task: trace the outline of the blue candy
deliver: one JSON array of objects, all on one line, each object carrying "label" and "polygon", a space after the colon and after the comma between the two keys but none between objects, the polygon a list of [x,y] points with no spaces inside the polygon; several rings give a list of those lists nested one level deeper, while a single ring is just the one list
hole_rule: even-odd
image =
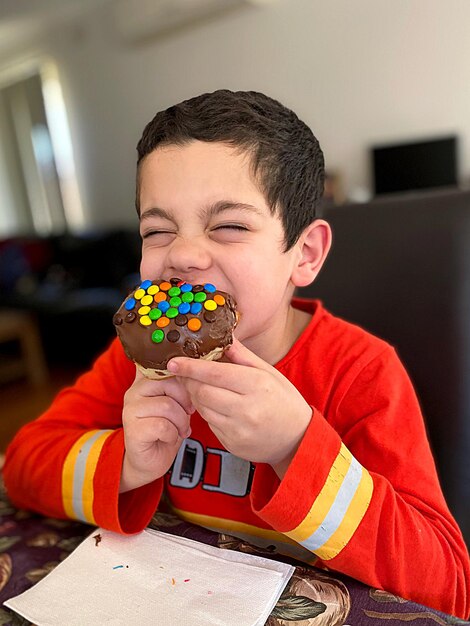
[{"label": "blue candy", "polygon": [[141,283],[140,288],[141,288],[145,290],[149,288],[147,287],[150,287],[152,283],[153,282],[149,280],[145,280]]},{"label": "blue candy", "polygon": [[187,314],[190,310],[190,304],[188,303],[183,302],[183,303],[179,305],[178,310],[180,314]]},{"label": "blue candy", "polygon": [[216,287],[212,284],[210,283],[206,283],[204,286],[204,288],[207,292],[212,293],[216,291]]},{"label": "blue candy", "polygon": [[202,304],[197,302],[193,302],[191,305],[190,310],[191,314],[192,314],[196,315],[200,313],[202,309]]},{"label": "blue candy", "polygon": [[168,301],[163,301],[158,303],[157,308],[163,312],[161,313],[166,313],[166,312],[170,307],[170,305]]},{"label": "blue candy", "polygon": [[129,298],[125,303],[125,309],[129,311],[133,309],[134,308],[136,304],[136,300],[133,298]]},{"label": "blue candy", "polygon": [[180,286],[180,288],[181,292],[186,293],[184,292],[188,292],[192,290],[192,285],[187,283],[185,283]]}]

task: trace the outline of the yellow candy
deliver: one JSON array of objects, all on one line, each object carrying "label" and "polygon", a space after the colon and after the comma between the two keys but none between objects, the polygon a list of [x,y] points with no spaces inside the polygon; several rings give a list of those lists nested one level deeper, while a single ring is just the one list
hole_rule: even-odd
[{"label": "yellow candy", "polygon": [[146,306],[152,303],[153,302],[153,298],[152,295],[145,295],[141,300],[141,304]]},{"label": "yellow candy", "polygon": [[145,294],[145,290],[139,288],[135,291],[134,296],[137,300],[140,300]]},{"label": "yellow candy", "polygon": [[142,325],[147,326],[151,325],[152,322],[149,316],[147,315],[141,316],[139,320]]},{"label": "yellow candy", "polygon": [[150,311],[150,307],[148,306],[143,306],[138,309],[138,314],[142,316],[147,315]]},{"label": "yellow candy", "polygon": [[156,285],[152,285],[147,289],[147,293],[151,295],[155,295],[159,290],[159,287]]},{"label": "yellow candy", "polygon": [[206,300],[204,303],[205,310],[206,309],[210,311],[213,311],[217,309],[217,303],[213,300]]}]

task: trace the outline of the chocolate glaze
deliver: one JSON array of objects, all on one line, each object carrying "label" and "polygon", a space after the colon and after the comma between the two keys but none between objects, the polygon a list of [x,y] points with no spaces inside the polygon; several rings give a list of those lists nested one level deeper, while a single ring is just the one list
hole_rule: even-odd
[{"label": "chocolate glaze", "polygon": [[[126,301],[140,286],[135,287],[121,305],[112,319],[126,354],[130,359],[147,369],[165,370],[169,359],[178,356],[188,356],[192,358],[201,358],[217,348],[225,348],[232,344],[233,339],[232,334],[237,322],[236,303],[232,296],[220,290],[209,291],[202,285],[194,285],[191,293],[205,292],[208,301],[218,294],[225,299],[225,304],[219,306],[213,311],[209,311],[203,306],[199,314],[180,314],[170,319],[168,325],[162,328],[165,336],[161,343],[152,342],[152,334],[158,327],[156,320],[147,326],[141,325],[138,310],[142,306],[140,302],[130,311],[125,308]],[[177,278],[152,280],[152,285],[159,285],[164,282],[169,282],[173,287],[182,282]],[[187,323],[193,318],[199,319],[203,326],[197,331],[191,331]],[[151,302],[150,309],[157,308],[158,302]]]}]

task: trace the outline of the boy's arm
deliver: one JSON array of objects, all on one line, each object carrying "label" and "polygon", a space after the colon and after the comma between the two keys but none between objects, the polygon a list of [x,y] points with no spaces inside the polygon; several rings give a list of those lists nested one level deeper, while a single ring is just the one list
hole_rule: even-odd
[{"label": "boy's arm", "polygon": [[140,531],[146,526],[157,506],[163,487],[162,479],[120,495],[119,488],[124,450],[122,422],[123,396],[135,378],[135,368],[125,355],[117,338],[105,353],[98,358],[91,370],[79,378],[75,385],[60,392],[50,408],[39,418],[23,427],[17,434],[7,449],[3,474],[9,497],[17,506],[35,510],[45,515],[78,519],[119,532],[130,533]]},{"label": "boy's arm", "polygon": [[255,473],[251,496],[254,511],[272,526],[314,552],[326,565],[375,587],[384,589],[458,616],[467,617],[470,609],[470,579],[468,555],[462,536],[444,501],[418,403],[409,379],[394,352],[390,348],[366,366],[332,406],[326,419],[313,406],[313,417],[300,445],[275,493],[267,497],[266,484],[272,482],[272,467],[259,464]]}]

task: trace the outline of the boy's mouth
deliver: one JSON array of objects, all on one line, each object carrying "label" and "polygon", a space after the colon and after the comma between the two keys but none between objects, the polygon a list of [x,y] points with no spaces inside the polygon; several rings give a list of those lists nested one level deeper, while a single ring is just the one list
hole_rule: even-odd
[{"label": "boy's mouth", "polygon": [[[182,277],[178,275],[172,274],[171,272],[168,274],[161,274],[150,279],[153,280],[158,280],[162,278],[162,277],[169,281],[174,281],[183,282],[192,285],[198,285],[213,284],[217,289],[221,290],[226,291],[230,294],[230,291],[224,289],[224,286],[220,284],[217,280],[214,280],[209,277],[199,277],[195,278],[186,276]],[[143,280],[147,277],[143,277],[142,280]]]}]

